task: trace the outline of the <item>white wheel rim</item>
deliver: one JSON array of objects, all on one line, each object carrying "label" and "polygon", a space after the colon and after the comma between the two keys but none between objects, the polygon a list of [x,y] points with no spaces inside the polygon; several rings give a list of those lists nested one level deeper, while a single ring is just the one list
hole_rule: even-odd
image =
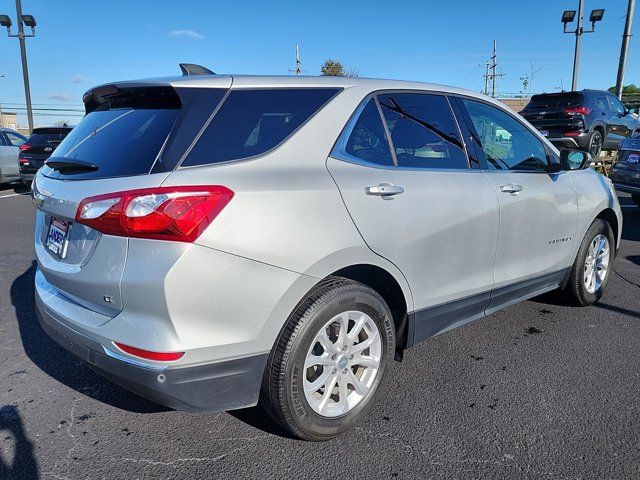
[{"label": "white wheel rim", "polygon": [[583,279],[586,290],[590,293],[595,293],[601,288],[606,278],[610,257],[610,252],[609,241],[605,235],[599,234],[593,239],[588,248],[585,262]]},{"label": "white wheel rim", "polygon": [[378,327],[370,316],[360,311],[346,311],[332,318],[321,328],[314,339],[305,359],[303,379],[303,387],[306,400],[317,414],[327,417],[336,417],[348,413],[368,395],[373,386],[379,370],[382,356],[382,340]]}]

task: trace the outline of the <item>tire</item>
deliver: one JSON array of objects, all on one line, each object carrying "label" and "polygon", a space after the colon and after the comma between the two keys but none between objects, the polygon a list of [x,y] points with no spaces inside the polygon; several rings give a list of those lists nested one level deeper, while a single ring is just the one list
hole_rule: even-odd
[{"label": "tire", "polygon": [[[615,256],[615,239],[610,225],[605,221],[601,219],[596,219],[589,228],[581,244],[571,270],[567,284],[560,293],[562,298],[572,305],[577,306],[586,306],[595,304],[602,296],[612,272],[613,263]],[[592,258],[592,250],[595,240],[604,237],[608,244],[608,254],[606,262],[606,269],[604,273],[604,278],[592,285],[593,290],[591,290],[586,279],[589,268],[587,264],[587,258]]]},{"label": "tire", "polygon": [[[298,438],[305,440],[322,441],[331,439],[353,428],[365,418],[374,404],[374,399],[382,388],[386,370],[394,356],[395,344],[395,331],[392,315],[386,303],[378,293],[366,285],[339,277],[331,277],[318,284],[298,306],[287,321],[272,351],[265,370],[260,397],[260,405],[274,420]],[[348,317],[346,334],[351,336],[358,325],[364,324],[355,342],[340,342],[340,320]],[[374,362],[378,358],[377,368],[361,366],[358,361]],[[359,355],[358,344],[372,343],[366,348]],[[325,365],[316,364],[318,358],[324,358]],[[318,340],[323,330],[327,339]],[[351,381],[358,382],[361,388],[357,389]],[[312,390],[314,384],[321,384],[316,390]],[[336,349],[342,344],[346,350]],[[305,364],[316,365],[305,369]],[[328,341],[332,345],[321,346]]]},{"label": "tire", "polygon": [[640,194],[633,194],[632,197],[633,202],[639,207],[640,207]]},{"label": "tire", "polygon": [[599,130],[595,129],[592,133],[587,144],[587,150],[592,156],[594,160],[599,157],[602,151],[603,141],[603,135]]}]

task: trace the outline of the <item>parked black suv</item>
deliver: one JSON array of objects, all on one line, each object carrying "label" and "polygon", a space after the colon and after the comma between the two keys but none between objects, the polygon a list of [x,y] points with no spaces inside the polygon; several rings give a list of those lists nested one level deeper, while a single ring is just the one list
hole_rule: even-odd
[{"label": "parked black suv", "polygon": [[22,183],[26,185],[30,185],[37,170],[42,167],[44,163],[55,149],[74,127],[68,126],[57,127],[35,128],[25,143],[20,146],[19,159],[19,166]]},{"label": "parked black suv", "polygon": [[534,95],[520,114],[545,135],[556,147],[578,148],[591,153],[594,158],[600,155],[602,150],[616,150],[622,140],[640,131],[640,120],[634,117],[614,95],[607,91],[589,90]]}]

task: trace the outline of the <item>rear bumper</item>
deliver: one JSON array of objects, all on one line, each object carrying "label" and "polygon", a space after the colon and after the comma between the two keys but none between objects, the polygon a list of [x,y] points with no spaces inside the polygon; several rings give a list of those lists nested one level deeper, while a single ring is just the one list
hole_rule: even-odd
[{"label": "rear bumper", "polygon": [[548,140],[557,147],[560,148],[574,149],[578,148],[581,149],[585,149],[588,147],[589,137],[589,133],[585,132],[577,137],[548,137]]},{"label": "rear bumper", "polygon": [[174,409],[196,411],[225,411],[252,406],[257,403],[263,373],[269,354],[263,354],[215,363],[176,367],[160,365],[156,367],[140,364],[107,350],[103,345],[63,323],[44,303],[40,295],[36,292],[36,310],[38,319],[44,331],[57,343],[100,374],[129,390],[150,400]]},{"label": "rear bumper", "polygon": [[36,172],[30,173],[22,173],[22,171],[20,175],[22,183],[29,182],[33,182]]}]

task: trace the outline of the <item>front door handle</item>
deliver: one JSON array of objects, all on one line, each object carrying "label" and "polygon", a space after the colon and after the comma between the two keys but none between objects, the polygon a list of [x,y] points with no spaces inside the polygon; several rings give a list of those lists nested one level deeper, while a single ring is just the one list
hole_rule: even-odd
[{"label": "front door handle", "polygon": [[380,196],[384,198],[389,197],[389,198],[404,192],[404,190],[402,187],[394,185],[387,183],[382,183],[375,186],[369,186],[365,188],[365,194],[375,196]]},{"label": "front door handle", "polygon": [[518,193],[524,189],[521,185],[510,183],[500,187],[500,191],[504,193],[509,193],[513,195],[517,195]]}]

